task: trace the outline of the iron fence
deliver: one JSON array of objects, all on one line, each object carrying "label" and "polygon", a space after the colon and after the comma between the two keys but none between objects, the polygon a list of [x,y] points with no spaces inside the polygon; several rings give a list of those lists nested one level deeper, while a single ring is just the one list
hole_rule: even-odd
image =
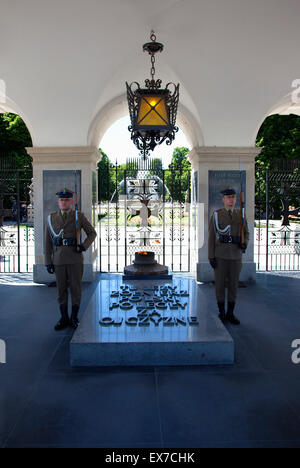
[{"label": "iron fence", "polygon": [[98,271],[109,272],[122,272],[125,266],[130,265],[134,259],[135,252],[145,250],[154,252],[158,263],[170,266],[173,271],[190,271],[190,241],[191,227],[190,204],[190,168],[172,165],[167,169],[163,169],[157,160],[151,161],[129,160],[125,166],[106,164],[98,175],[98,193],[99,203],[95,209],[97,221],[98,241]]},{"label": "iron fence", "polygon": [[13,272],[28,272],[32,271],[34,260],[34,230],[33,226],[32,179],[32,169],[30,165],[18,170],[16,166],[16,158],[12,155],[0,155],[0,260],[0,273]]},{"label": "iron fence", "polygon": [[255,233],[254,256],[258,271],[267,271],[274,270],[278,271],[299,270],[300,264],[300,161],[288,160],[275,161],[270,169],[266,169],[256,166],[256,173],[255,216]]},{"label": "iron fence", "polygon": [[[172,165],[167,169],[163,169],[159,161],[144,161],[142,165],[140,161],[130,160],[124,165],[106,163],[98,174],[98,203],[93,204],[93,220],[98,232],[98,246],[97,269],[103,272],[122,272],[124,267],[133,262],[135,252],[141,250],[154,251],[158,262],[169,266],[174,271],[187,272],[191,270],[191,248],[190,244],[192,224],[190,204],[191,186],[191,175],[189,167]],[[258,271],[281,270],[300,270],[300,161],[282,161],[273,165],[270,170],[256,166],[255,227],[254,257]],[[0,154],[0,272],[32,272],[34,257],[33,198],[32,171],[31,165],[18,170],[14,158],[4,158]]]}]

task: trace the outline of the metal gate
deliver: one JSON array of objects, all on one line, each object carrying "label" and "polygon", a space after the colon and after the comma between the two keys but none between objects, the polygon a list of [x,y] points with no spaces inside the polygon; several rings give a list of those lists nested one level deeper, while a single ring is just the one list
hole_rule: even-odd
[{"label": "metal gate", "polygon": [[300,270],[300,161],[288,160],[282,160],[274,162],[271,169],[265,170],[260,167],[256,167],[256,182],[255,231],[255,248],[254,252],[257,269],[261,271],[267,271],[271,270],[280,271]]},{"label": "metal gate", "polygon": [[190,271],[190,235],[191,227],[190,204],[190,168],[186,166],[178,166],[170,165],[168,169],[163,169],[160,160],[140,160],[127,160],[126,165],[122,165],[107,163],[99,169],[98,178],[98,203],[96,216],[98,220],[97,226],[98,234],[98,270],[102,272],[123,272],[124,267],[133,263],[135,251],[153,251],[159,263],[170,266],[172,271]]},{"label": "metal gate", "polygon": [[33,216],[33,201],[32,168],[30,164],[21,169],[17,169],[16,154],[1,154],[0,157],[0,273],[24,272],[28,272],[32,271],[34,260],[34,239]]}]

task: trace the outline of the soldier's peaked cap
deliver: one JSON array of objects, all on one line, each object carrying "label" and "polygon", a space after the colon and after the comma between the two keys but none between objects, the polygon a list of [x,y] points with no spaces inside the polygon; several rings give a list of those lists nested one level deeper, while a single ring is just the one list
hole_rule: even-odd
[{"label": "soldier's peaked cap", "polygon": [[73,198],[74,191],[73,193],[73,191],[66,188],[65,188],[57,192],[56,193],[57,197],[60,198],[66,199]]},{"label": "soldier's peaked cap", "polygon": [[236,195],[236,192],[234,188],[232,187],[226,187],[225,189],[220,192],[223,196],[228,195]]}]

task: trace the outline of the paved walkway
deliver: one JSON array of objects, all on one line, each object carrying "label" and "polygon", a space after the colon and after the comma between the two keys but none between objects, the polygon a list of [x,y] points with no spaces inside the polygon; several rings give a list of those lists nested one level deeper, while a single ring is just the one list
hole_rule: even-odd
[{"label": "paved walkway", "polygon": [[[292,341],[300,337],[300,273],[267,274],[259,273],[255,284],[239,289],[239,316],[242,322],[240,327],[227,326],[236,344],[236,361],[234,366],[121,368],[70,368],[68,361],[68,345],[72,335],[71,331],[54,332],[53,327],[56,320],[56,289],[32,284],[29,275],[0,277],[0,337],[7,343],[7,364],[0,364],[0,447],[300,447],[300,366],[292,363]],[[198,285],[207,296],[209,305],[216,314],[213,285]],[[93,284],[84,286],[84,310],[101,276]]]}]

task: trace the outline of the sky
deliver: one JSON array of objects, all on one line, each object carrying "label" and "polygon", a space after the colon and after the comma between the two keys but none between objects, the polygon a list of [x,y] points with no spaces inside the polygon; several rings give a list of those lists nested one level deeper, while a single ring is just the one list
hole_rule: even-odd
[{"label": "sky", "polygon": [[[133,143],[130,137],[131,137],[128,127],[130,124],[130,119],[128,115],[116,121],[107,131],[99,143],[99,147],[106,153],[112,162],[118,161],[118,165],[125,163],[127,158],[135,158],[139,156],[139,152]],[[155,148],[151,155],[152,158],[158,158],[162,159],[163,167],[167,167],[171,162],[173,150],[177,147],[190,147],[183,132],[179,129],[172,144],[168,146],[165,142]]]}]

